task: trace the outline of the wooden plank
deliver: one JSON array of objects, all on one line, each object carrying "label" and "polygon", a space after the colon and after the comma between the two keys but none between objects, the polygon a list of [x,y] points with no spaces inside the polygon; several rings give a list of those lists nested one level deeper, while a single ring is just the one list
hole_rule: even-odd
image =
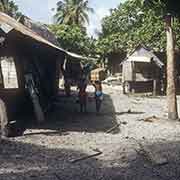
[{"label": "wooden plank", "polygon": [[100,150],[96,149],[93,151],[97,152],[91,155],[84,156],[80,158],[72,160],[71,159],[71,163],[76,163],[80,161],[88,159],[94,157],[101,155],[102,153]]}]

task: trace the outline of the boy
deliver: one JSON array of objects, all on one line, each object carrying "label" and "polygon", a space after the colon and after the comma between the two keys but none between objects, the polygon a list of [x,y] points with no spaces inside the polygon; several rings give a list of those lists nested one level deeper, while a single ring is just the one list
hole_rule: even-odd
[{"label": "boy", "polygon": [[101,106],[101,105],[103,98],[102,88],[101,81],[95,81],[93,84],[93,85],[95,88],[95,94],[96,108],[96,112],[99,113]]},{"label": "boy", "polygon": [[78,95],[79,97],[80,108],[80,112],[87,112],[87,96],[86,89],[87,85],[86,80],[82,79],[82,81],[81,79],[78,87],[79,91]]}]

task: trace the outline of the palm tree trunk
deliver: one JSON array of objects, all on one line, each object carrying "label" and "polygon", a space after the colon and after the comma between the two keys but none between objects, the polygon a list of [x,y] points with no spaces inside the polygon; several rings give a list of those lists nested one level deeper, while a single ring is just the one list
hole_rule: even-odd
[{"label": "palm tree trunk", "polygon": [[177,120],[178,118],[177,106],[176,89],[176,85],[175,68],[175,51],[174,47],[175,43],[174,40],[173,31],[171,25],[171,23],[167,23],[166,36],[167,34],[167,96],[168,114],[168,119],[173,120]]}]

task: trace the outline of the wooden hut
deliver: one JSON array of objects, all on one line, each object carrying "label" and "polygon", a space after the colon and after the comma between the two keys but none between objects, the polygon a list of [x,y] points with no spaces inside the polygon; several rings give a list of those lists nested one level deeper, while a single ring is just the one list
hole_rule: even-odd
[{"label": "wooden hut", "polygon": [[153,51],[146,47],[142,45],[140,45],[121,63],[122,67],[122,71],[123,91],[124,93],[137,92],[154,92],[154,94],[159,93],[161,88],[160,81],[161,83],[162,74],[164,65],[158,57],[153,52]]},{"label": "wooden hut", "polygon": [[[59,79],[60,63],[65,60],[66,51],[65,51],[43,37],[31,29],[5,14],[0,12],[0,97],[6,105],[6,109],[9,121],[14,120],[20,114],[24,112],[30,112],[35,111],[36,115],[39,107],[39,112],[43,113],[50,102],[52,97],[54,97],[57,93],[59,85]],[[43,119],[42,115],[41,117],[37,117],[38,120]]]}]

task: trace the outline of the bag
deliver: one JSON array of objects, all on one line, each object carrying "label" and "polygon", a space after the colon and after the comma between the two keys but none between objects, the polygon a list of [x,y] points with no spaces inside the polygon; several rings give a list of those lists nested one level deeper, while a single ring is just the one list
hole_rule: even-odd
[{"label": "bag", "polygon": [[90,77],[91,81],[101,81],[105,80],[106,76],[106,72],[104,68],[99,68],[92,70],[90,74]]}]

